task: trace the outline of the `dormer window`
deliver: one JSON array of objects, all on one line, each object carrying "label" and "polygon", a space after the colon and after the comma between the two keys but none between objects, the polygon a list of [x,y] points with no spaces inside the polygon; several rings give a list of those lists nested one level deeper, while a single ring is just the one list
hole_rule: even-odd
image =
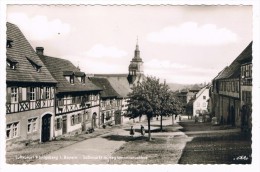
[{"label": "dormer window", "polygon": [[75,75],[82,84],[85,84],[85,80],[86,74],[83,72],[75,72]]},{"label": "dormer window", "polygon": [[14,59],[8,56],[7,55],[6,61],[7,59],[7,66],[11,67],[10,68],[10,69],[14,69],[12,70],[16,69],[18,62]]},{"label": "dormer window", "polygon": [[70,76],[70,83],[73,84],[74,84],[74,77],[72,76]]},{"label": "dormer window", "polygon": [[74,84],[74,72],[72,71],[63,71],[63,75],[66,79],[66,80],[72,84]]},{"label": "dormer window", "polygon": [[11,48],[12,46],[13,40],[9,39],[7,39],[6,48]]},{"label": "dormer window", "polygon": [[34,69],[38,72],[42,71],[41,70],[42,65],[41,65],[34,61],[30,58],[26,57],[29,62],[30,62]]}]

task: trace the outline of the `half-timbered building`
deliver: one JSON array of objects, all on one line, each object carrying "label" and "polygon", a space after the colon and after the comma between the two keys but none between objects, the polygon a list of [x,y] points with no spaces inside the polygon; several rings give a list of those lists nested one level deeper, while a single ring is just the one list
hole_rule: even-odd
[{"label": "half-timbered building", "polygon": [[48,56],[44,55],[44,51],[43,47],[37,47],[36,49],[38,55],[41,59],[52,75],[57,81],[57,90],[55,96],[55,112],[54,135],[55,137],[73,134],[88,130],[97,127],[98,121],[99,110],[100,100],[100,91],[102,90],[95,85],[87,78],[85,73],[81,71],[69,61],[64,59],[53,57]]},{"label": "half-timbered building", "polygon": [[213,80],[213,87],[211,95],[212,105],[212,111],[214,116],[218,117],[220,123],[225,124],[236,126],[241,126],[241,122],[244,122],[241,114],[243,105],[247,104],[251,107],[251,100],[252,78],[252,41],[235,60],[227,67],[220,72]]},{"label": "half-timbered building", "polygon": [[55,89],[57,81],[52,76],[29,43],[23,34],[17,26],[7,22],[6,66],[6,133],[7,147],[11,147],[11,145],[23,146],[24,145],[34,141],[41,142],[49,141],[53,138],[54,124],[54,101]]}]

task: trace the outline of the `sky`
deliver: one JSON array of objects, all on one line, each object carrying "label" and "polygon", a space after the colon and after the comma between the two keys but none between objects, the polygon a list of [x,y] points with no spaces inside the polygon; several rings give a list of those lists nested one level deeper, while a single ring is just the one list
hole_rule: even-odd
[{"label": "sky", "polygon": [[226,66],[230,64],[245,48],[253,40],[252,31],[252,6],[175,6],[171,5],[167,6],[116,6],[44,5],[7,5],[7,21],[17,25],[34,48],[39,46],[44,47],[44,54],[50,56],[62,58],[70,60],[75,66],[79,66],[81,70],[89,74],[105,74],[128,73],[128,67],[133,56],[138,37],[138,43],[142,58],[144,62],[144,74],[154,76],[171,83],[191,84],[209,82]]}]

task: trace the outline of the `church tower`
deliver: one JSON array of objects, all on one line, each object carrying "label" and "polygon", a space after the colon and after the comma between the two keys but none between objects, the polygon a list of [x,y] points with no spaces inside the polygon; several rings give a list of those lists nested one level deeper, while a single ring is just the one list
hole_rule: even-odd
[{"label": "church tower", "polygon": [[143,82],[142,81],[144,75],[143,66],[143,62],[140,56],[140,52],[138,43],[138,39],[137,41],[136,47],[135,51],[134,56],[131,61],[128,69],[129,70],[128,79],[129,82],[131,84],[129,85],[134,84],[139,82]]}]

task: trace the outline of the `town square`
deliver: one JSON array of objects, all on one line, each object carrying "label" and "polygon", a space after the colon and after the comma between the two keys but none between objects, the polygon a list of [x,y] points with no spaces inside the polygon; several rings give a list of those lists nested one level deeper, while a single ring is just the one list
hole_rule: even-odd
[{"label": "town square", "polygon": [[238,165],[249,166],[255,163],[253,144],[257,143],[254,139],[254,124],[257,114],[254,109],[256,97],[254,93],[256,72],[254,50],[252,5],[114,5],[50,5],[27,4],[23,5],[9,4],[6,8],[6,39],[5,82],[5,114],[5,163],[9,165],[51,165],[55,164],[100,165],[209,165]]}]

